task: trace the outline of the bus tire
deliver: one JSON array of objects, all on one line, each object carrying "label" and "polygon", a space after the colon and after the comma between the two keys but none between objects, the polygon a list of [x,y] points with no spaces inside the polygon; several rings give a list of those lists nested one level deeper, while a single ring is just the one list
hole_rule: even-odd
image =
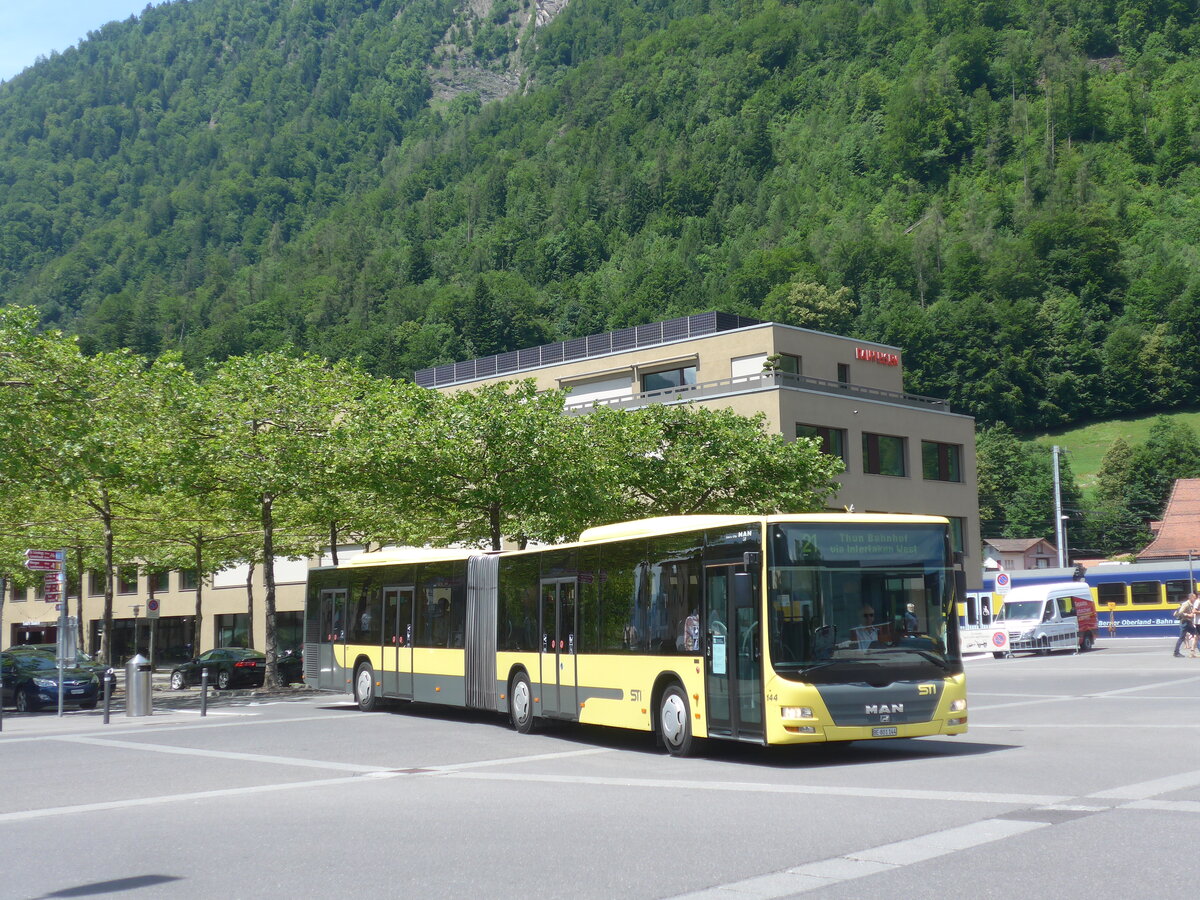
[{"label": "bus tire", "polygon": [[356,670],[354,682],[354,691],[356,703],[361,711],[372,712],[379,708],[379,698],[375,688],[374,674],[370,663],[364,662]]},{"label": "bus tire", "polygon": [[518,733],[527,734],[532,733],[534,721],[532,689],[529,679],[525,672],[519,671],[514,676],[511,683],[509,704],[510,716],[513,727]]},{"label": "bus tire", "polygon": [[691,716],[687,696],[678,684],[670,684],[664,690],[660,699],[658,717],[659,736],[671,756],[687,756],[691,754],[694,743],[691,724]]},{"label": "bus tire", "polygon": [[1005,652],[993,652],[994,658],[999,659],[1004,659],[1009,655]]}]

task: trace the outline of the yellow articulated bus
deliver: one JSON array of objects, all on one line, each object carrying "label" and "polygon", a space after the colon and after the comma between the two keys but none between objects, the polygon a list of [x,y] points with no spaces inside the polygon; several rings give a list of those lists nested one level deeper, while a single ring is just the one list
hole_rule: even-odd
[{"label": "yellow articulated bus", "polygon": [[967,725],[966,694],[956,611],[963,587],[961,567],[954,566],[947,519],[927,516],[840,514],[802,515],[661,517],[589,529],[574,543],[510,552],[404,549],[361,554],[343,565],[311,570],[307,594],[305,655],[306,681],[319,689],[352,692],[363,711],[394,698],[507,713],[516,730],[525,734],[542,718],[652,731],[672,755],[687,755],[700,737],[777,745],[965,733]]}]

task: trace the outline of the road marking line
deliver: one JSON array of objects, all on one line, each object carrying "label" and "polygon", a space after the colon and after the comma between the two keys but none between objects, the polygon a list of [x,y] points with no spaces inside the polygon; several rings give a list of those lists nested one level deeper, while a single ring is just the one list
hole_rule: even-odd
[{"label": "road marking line", "polygon": [[[96,730],[73,734],[53,733],[47,734],[11,736],[7,733],[0,737],[0,748],[8,744],[49,740],[70,736],[98,736],[135,735],[252,725],[264,725],[325,720],[332,717],[327,715],[317,715],[278,719],[268,719],[260,718],[257,712],[250,717],[239,718],[235,720],[192,724],[191,721],[175,723],[165,723],[160,725],[102,726]],[[362,721],[369,721],[368,717],[363,717]]]},{"label": "road marking line", "polygon": [[391,771],[386,767],[344,763],[229,751],[209,750],[139,742],[75,736],[60,736],[53,739],[65,742],[132,750],[216,759],[223,759],[349,772],[368,773]]},{"label": "road marking line", "polygon": [[1108,790],[1088,794],[1087,798],[1104,798],[1134,800],[1146,800],[1169,792],[1188,789],[1200,785],[1200,769],[1162,778],[1131,784]]},{"label": "road marking line", "polygon": [[579,750],[565,751],[509,758],[504,758],[426,767],[430,774],[449,774],[468,769],[499,765],[509,765],[555,759],[579,757],[614,752],[609,748],[595,748]]},{"label": "road marking line", "polygon": [[801,865],[784,870],[721,885],[697,892],[681,895],[673,900],[717,900],[721,898],[740,898],[744,900],[767,900],[826,887],[838,883],[892,870],[1047,827],[1049,823],[1010,819],[991,819]]},{"label": "road marking line", "polygon": [[1200,728],[1200,722],[1194,723],[1187,722],[1155,724],[1117,723],[1074,723],[1070,724],[1062,723],[994,723],[982,724],[972,721],[970,725],[971,730],[983,729],[1126,729],[1148,730],[1153,729],[1193,729]]},{"label": "road marking line", "polygon": [[362,783],[361,775],[345,777],[236,788],[110,801],[5,813],[0,813],[0,824],[64,815],[70,815],[98,811],[109,811],[171,803],[283,791],[301,788]]},{"label": "road marking line", "polygon": [[1095,693],[1088,693],[1079,695],[1084,698],[1101,698],[1139,692],[1153,688],[1166,687],[1193,684],[1200,681],[1200,676],[1181,678],[1171,680]]},{"label": "road marking line", "polygon": [[685,780],[681,779],[638,779],[598,776],[470,772],[448,772],[445,777],[481,780],[570,784],[583,784],[635,788],[679,788],[725,792],[748,792],[909,800],[1002,804],[1020,806],[1042,806],[1069,801],[1073,797],[1066,795],[1036,795],[876,788]]},{"label": "road marking line", "polygon": [[1196,801],[1141,800],[1125,804],[1120,808],[1133,809],[1196,813],[1200,813],[1200,802]]}]

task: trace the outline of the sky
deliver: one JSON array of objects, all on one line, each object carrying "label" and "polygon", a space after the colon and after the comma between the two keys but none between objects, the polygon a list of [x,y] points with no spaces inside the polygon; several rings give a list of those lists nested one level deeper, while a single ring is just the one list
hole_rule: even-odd
[{"label": "sky", "polygon": [[39,56],[49,56],[52,50],[62,51],[80,41],[87,33],[113,20],[124,20],[132,14],[140,14],[147,5],[157,5],[161,0],[82,0],[0,0],[0,80],[8,80],[36,61]]}]

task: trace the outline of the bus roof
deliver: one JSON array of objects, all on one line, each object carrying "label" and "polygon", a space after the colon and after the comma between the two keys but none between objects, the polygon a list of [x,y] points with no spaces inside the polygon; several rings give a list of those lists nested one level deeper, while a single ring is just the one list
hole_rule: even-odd
[{"label": "bus roof", "polygon": [[714,515],[688,515],[655,517],[594,527],[581,532],[579,543],[586,543],[728,527],[758,523],[775,524],[791,522],[819,524],[855,523],[860,524],[948,524],[948,519],[939,516],[894,514],[824,513],[784,514],[761,516]]}]

